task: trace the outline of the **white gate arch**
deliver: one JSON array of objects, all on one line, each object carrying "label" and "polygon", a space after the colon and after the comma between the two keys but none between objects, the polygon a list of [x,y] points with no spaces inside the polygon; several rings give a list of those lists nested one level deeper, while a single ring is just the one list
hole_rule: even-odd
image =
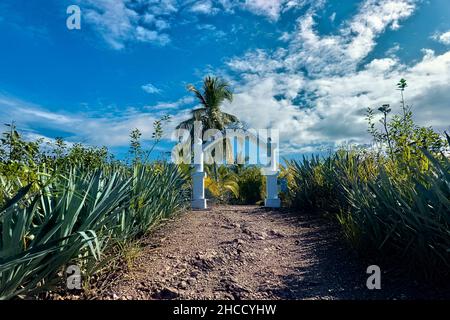
[{"label": "white gate arch", "polygon": [[[213,148],[215,144],[220,142],[222,143],[225,136],[225,130],[223,131],[219,131],[216,135],[212,137],[212,140],[203,145],[202,139],[198,138],[194,143],[194,167],[195,169],[192,174],[193,188],[191,204],[192,209],[203,210],[207,209],[207,200],[205,197],[205,183],[206,173],[204,170],[204,154],[212,148]],[[260,147],[264,147],[267,150],[268,143],[270,143],[270,163],[268,166],[261,169],[263,175],[266,176],[266,192],[265,207],[276,208],[280,208],[281,202],[278,196],[278,187],[277,180],[279,172],[278,164],[279,146],[275,142],[268,142],[265,138],[257,135],[251,131],[245,130],[246,137],[248,137]]]}]

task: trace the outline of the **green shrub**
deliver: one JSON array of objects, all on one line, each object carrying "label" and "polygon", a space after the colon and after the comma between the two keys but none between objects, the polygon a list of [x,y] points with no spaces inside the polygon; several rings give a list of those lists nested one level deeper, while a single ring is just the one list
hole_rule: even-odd
[{"label": "green shrub", "polygon": [[377,252],[399,257],[429,275],[449,270],[450,264],[450,169],[449,160],[442,156],[435,156],[425,150],[423,151],[430,163],[427,171],[423,172],[417,169],[414,175],[405,176],[392,169],[392,165],[388,162],[376,161],[374,157],[360,157],[349,151],[345,156],[337,154],[324,159],[303,160],[302,162],[291,161],[288,166],[291,175],[290,192],[292,205],[306,211],[314,210],[328,213],[335,217],[340,224],[346,238],[356,247],[364,251]]},{"label": "green shrub", "polygon": [[205,182],[206,196],[211,197],[216,201],[221,203],[244,204],[255,204],[260,203],[264,196],[265,180],[261,173],[261,169],[257,166],[252,166],[236,165],[237,164],[229,166],[225,165],[207,165],[205,168],[207,175]]},{"label": "green shrub", "polygon": [[[68,148],[62,139],[57,139],[54,145],[43,145],[42,141],[24,142],[12,123],[0,141],[0,300],[29,295],[50,288],[61,279],[60,274],[68,264],[76,264],[81,267],[85,279],[102,267],[110,254],[119,251],[145,233],[158,221],[168,217],[185,207],[190,195],[185,169],[163,162],[148,163],[142,159],[143,152],[129,165],[119,161],[113,161],[106,148],[88,147],[78,144]],[[155,121],[154,147],[161,137],[161,124]]]},{"label": "green shrub", "polygon": [[6,202],[0,214],[0,299],[7,299],[22,294],[29,294],[46,288],[55,280],[62,267],[75,259],[78,265],[84,266],[87,273],[92,272],[87,266],[92,265],[93,260],[100,262],[109,249],[116,244],[128,241],[145,232],[158,220],[167,217],[183,208],[188,198],[188,191],[184,185],[184,176],[176,166],[163,163],[149,165],[135,165],[132,173],[126,168],[106,167],[101,170],[84,171],[74,167],[67,171],[56,175],[40,173],[37,183],[39,187],[36,192],[31,192],[31,185],[23,186],[15,197]]},{"label": "green shrub", "polygon": [[[449,274],[450,266],[450,162],[448,158],[449,136],[447,142],[430,128],[419,127],[413,123],[411,111],[402,98],[402,114],[395,115],[389,120],[390,108],[387,104],[378,109],[382,114],[381,122],[383,130],[379,130],[373,121],[374,115],[370,109],[368,115],[369,129],[378,148],[341,150],[324,158],[314,156],[309,159],[305,158],[301,161],[287,161],[286,174],[289,184],[289,204],[302,210],[324,212],[336,219],[341,226],[344,236],[357,248],[367,254],[378,254],[397,259],[428,276]],[[403,79],[399,84],[402,93],[407,84]]]},{"label": "green shrub", "polygon": [[366,183],[356,183],[346,190],[351,208],[348,214],[352,217],[353,222],[360,231],[360,241],[368,244],[378,250],[387,250],[401,255],[402,259],[407,258],[409,262],[428,273],[438,270],[444,270],[450,268],[450,167],[447,158],[442,162],[429,153],[427,155],[432,163],[430,170],[425,173],[418,173],[416,177],[411,177],[409,181],[399,181],[391,177],[383,168],[376,180]]},{"label": "green shrub", "polygon": [[251,167],[242,168],[239,172],[238,180],[239,190],[239,202],[243,204],[256,204],[262,201],[264,197],[264,187],[265,185],[264,178],[261,173],[261,169],[256,166],[249,166]]}]

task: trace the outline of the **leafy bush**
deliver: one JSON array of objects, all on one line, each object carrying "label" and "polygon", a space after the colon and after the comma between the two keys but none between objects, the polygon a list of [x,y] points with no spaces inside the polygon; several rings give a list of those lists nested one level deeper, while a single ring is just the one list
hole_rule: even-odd
[{"label": "leafy bush", "polygon": [[352,244],[363,252],[375,252],[392,257],[399,257],[409,265],[430,276],[442,273],[447,275],[450,268],[450,163],[446,150],[450,145],[450,139],[447,135],[448,143],[438,134],[428,127],[420,127],[414,124],[412,112],[403,99],[403,91],[406,86],[406,81],[402,79],[398,85],[402,93],[402,113],[389,118],[390,108],[387,104],[378,109],[382,115],[380,121],[382,129],[378,129],[373,121],[375,115],[371,109],[368,113],[369,131],[372,135],[376,144],[376,149],[358,149],[342,150],[323,158],[316,156],[300,161],[287,161],[287,173],[289,188],[289,201],[291,205],[302,210],[325,212],[336,219],[341,226],[345,236]]},{"label": "leafy bush", "polygon": [[54,279],[63,266],[78,258],[78,265],[86,265],[94,260],[100,260],[105,252],[117,243],[131,240],[148,230],[158,220],[169,216],[182,208],[188,197],[187,190],[183,191],[184,177],[174,165],[160,164],[156,167],[152,166],[135,165],[131,174],[125,170],[107,168],[103,170],[83,171],[75,167],[64,173],[55,176],[40,173],[38,192],[30,192],[31,185],[23,186],[17,195],[6,203],[0,214],[0,298],[6,299],[21,294],[30,293],[37,289],[41,290]]},{"label": "leafy bush", "polygon": [[205,182],[206,196],[211,197],[215,200],[221,203],[244,204],[259,204],[264,197],[265,180],[261,173],[261,169],[257,166],[247,166],[235,164],[230,166],[222,165],[211,165],[205,166],[207,176]]},{"label": "leafy bush", "polygon": [[262,201],[264,197],[265,182],[263,177],[261,173],[261,169],[256,166],[251,166],[249,167],[241,168],[238,173],[239,197],[239,202],[243,204],[256,204]]},{"label": "leafy bush", "polygon": [[219,202],[222,203],[230,202],[238,197],[239,197],[239,193],[238,176],[228,168],[223,165],[219,166],[215,165],[206,166],[206,171],[207,175],[205,181],[205,187],[207,194],[207,196],[212,197]]},{"label": "leafy bush", "polygon": [[[118,161],[114,161],[105,148],[93,148],[78,144],[68,147],[61,139],[57,139],[54,145],[45,145],[42,141],[24,142],[12,123],[0,142],[0,248],[0,300],[33,294],[51,287],[59,280],[64,267],[72,263],[80,266],[86,279],[104,265],[110,253],[125,247],[150,229],[157,221],[166,218],[184,208],[189,198],[189,187],[186,183],[186,174],[177,166],[163,162],[148,163],[141,160],[143,153],[139,152],[139,158],[134,160],[131,166]],[[161,135],[161,123],[157,121],[155,125],[155,146]]]},{"label": "leafy bush", "polygon": [[435,272],[449,270],[450,266],[450,161],[446,159],[439,159],[429,153],[424,152],[432,164],[429,171],[412,176],[407,181],[403,180],[398,181],[387,172],[385,168],[381,168],[377,177],[369,182],[354,181],[344,188],[350,206],[348,211],[341,214],[340,222],[348,230],[349,228],[358,230],[358,236],[356,240],[365,247],[369,246],[377,250],[400,255],[409,264],[422,270],[428,274]]},{"label": "leafy bush", "polygon": [[131,173],[125,168],[104,168],[103,170],[85,171],[73,166],[69,171],[52,176],[44,173],[39,174],[38,191],[30,193],[31,185],[23,186],[17,195],[6,203],[0,214],[0,298],[5,299],[43,289],[54,280],[62,267],[74,259],[79,259],[78,264],[86,266],[94,260],[100,261],[108,250],[117,243],[128,241],[145,232],[158,220],[169,216],[183,207],[188,197],[187,190],[184,186],[184,177],[176,166],[162,163],[156,165],[136,165]]}]

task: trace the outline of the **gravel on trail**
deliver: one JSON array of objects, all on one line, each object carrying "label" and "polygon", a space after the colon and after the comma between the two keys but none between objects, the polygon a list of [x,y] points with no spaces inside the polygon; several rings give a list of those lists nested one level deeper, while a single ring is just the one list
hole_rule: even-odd
[{"label": "gravel on trail", "polygon": [[351,248],[347,246],[335,225],[315,214],[307,215],[296,213],[286,209],[273,210],[255,206],[214,206],[206,211],[188,211],[157,227],[143,242],[138,257],[134,259],[131,266],[114,277],[116,281],[109,283],[107,289],[91,294],[90,299],[121,299],[125,300],[146,299],[331,299],[419,299],[450,298],[449,291],[435,289],[429,286],[399,279],[399,275],[381,266],[382,290],[369,290],[366,285],[368,263],[361,260]]}]

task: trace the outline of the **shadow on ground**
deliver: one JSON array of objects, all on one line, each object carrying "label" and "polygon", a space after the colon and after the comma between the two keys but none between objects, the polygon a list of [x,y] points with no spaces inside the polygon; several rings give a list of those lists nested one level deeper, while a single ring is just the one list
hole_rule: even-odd
[{"label": "shadow on ground", "polygon": [[[293,217],[293,222],[298,223],[303,231],[298,241],[299,247],[297,261],[310,261],[307,265],[297,266],[294,272],[281,277],[284,285],[278,289],[271,290],[271,293],[281,299],[297,300],[320,299],[356,300],[413,299],[450,299],[450,286],[446,283],[440,283],[445,286],[440,288],[438,284],[422,280],[418,281],[397,267],[387,265],[386,259],[380,258],[381,264],[375,261],[370,262],[358,256],[355,250],[351,249],[345,242],[337,226],[324,219],[309,215],[298,215],[297,219]],[[375,263],[381,267],[381,290],[369,290],[366,284],[367,278],[371,275],[366,273],[367,267]],[[277,214],[289,215],[293,213],[281,212]],[[395,260],[392,264],[399,264]]]}]

